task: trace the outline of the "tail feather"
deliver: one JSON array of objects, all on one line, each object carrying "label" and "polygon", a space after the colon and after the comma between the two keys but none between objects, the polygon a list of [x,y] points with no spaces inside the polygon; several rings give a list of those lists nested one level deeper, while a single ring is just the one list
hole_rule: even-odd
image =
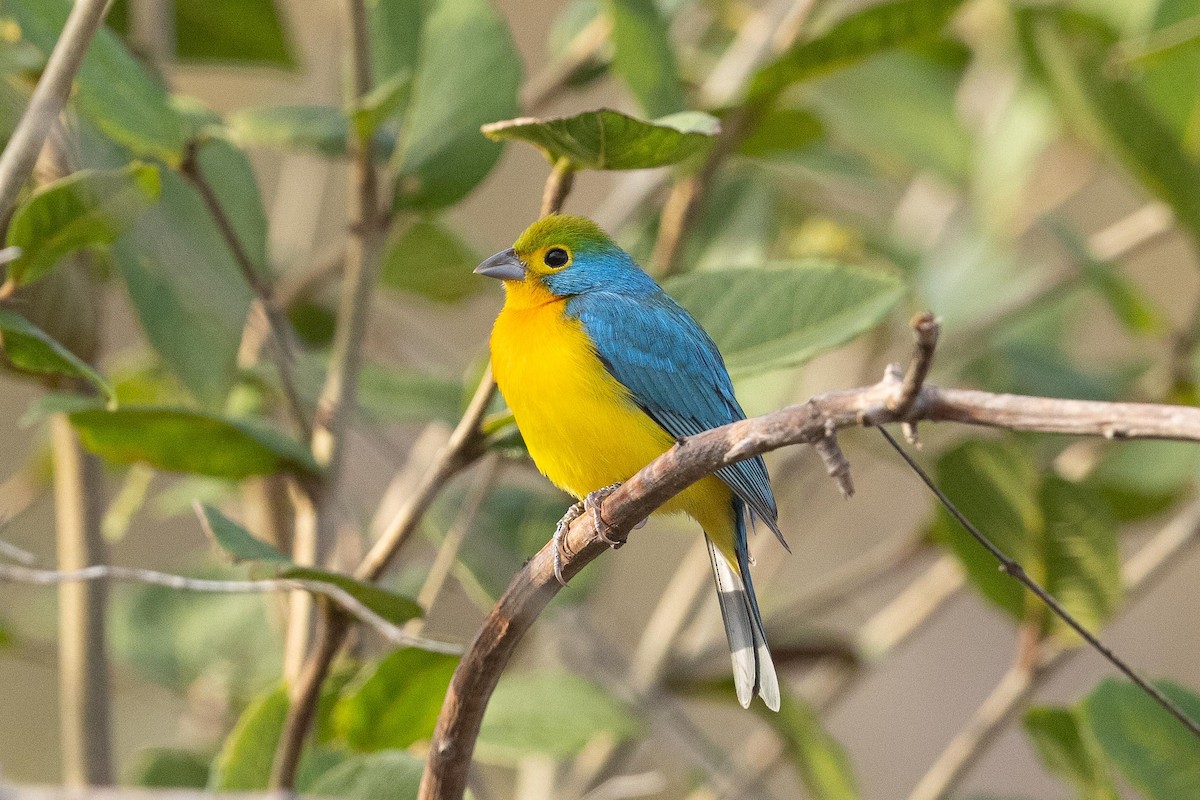
[{"label": "tail feather", "polygon": [[751,582],[746,547],[738,548],[739,569],[735,570],[708,538],[709,552],[717,588],[719,603],[730,649],[737,697],[743,707],[748,708],[755,694],[760,695],[769,708],[777,712],[780,705],[780,691],[778,681],[765,638],[761,618]]}]

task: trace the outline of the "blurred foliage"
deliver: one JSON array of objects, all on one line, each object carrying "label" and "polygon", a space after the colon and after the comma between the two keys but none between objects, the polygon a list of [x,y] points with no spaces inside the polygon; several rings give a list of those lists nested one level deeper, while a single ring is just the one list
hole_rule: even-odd
[{"label": "blurred foliage", "polygon": [[[286,425],[277,369],[253,363],[253,292],[195,180],[209,183],[258,281],[278,286],[296,336],[296,392],[315,409],[341,313],[329,290],[341,274],[298,275],[294,254],[278,252],[255,168],[291,153],[340,164],[361,143],[373,154],[388,201],[376,305],[445,318],[447,330],[477,312],[482,283],[470,271],[484,249],[459,206],[487,177],[506,146],[535,148],[560,172],[650,169],[709,180],[669,290],[715,337],[740,385],[764,390],[753,407],[790,401],[803,364],[860,336],[874,361],[908,312],[931,306],[945,321],[939,381],[1049,396],[1191,402],[1197,397],[1200,319],[1181,319],[1167,292],[1125,264],[1128,251],[1099,248],[1077,217],[1082,201],[1108,211],[1156,201],[1168,207],[1193,265],[1200,236],[1200,7],[1196,0],[906,1],[817,3],[799,35],[762,59],[719,103],[707,82],[755,15],[755,4],[682,0],[572,0],[562,5],[531,86],[559,71],[553,114],[517,102],[525,71],[506,17],[490,0],[368,0],[374,88],[366,97],[315,106],[289,97],[220,114],[175,92],[129,47],[129,4],[118,0],[82,63],[63,125],[68,174],[24,191],[4,241],[22,250],[4,269],[15,295],[0,307],[0,363],[45,389],[16,417],[38,433],[50,415],[64,413],[123,488],[109,507],[109,532],[122,535],[151,516],[199,509],[218,548],[241,567],[219,569],[179,552],[180,570],[199,577],[288,577],[334,583],[392,622],[420,624],[425,611],[395,585],[415,590],[429,567],[417,554],[385,589],[331,569],[303,567],[233,519],[251,519],[242,481],[268,475],[309,482],[320,474],[308,444]],[[1190,496],[1200,465],[1195,446],[1157,441],[1070,447],[1055,439],[1007,436],[933,444],[940,486],[977,524],[1084,623],[1098,629],[1123,609],[1118,537],[1125,522],[1152,522]],[[187,596],[153,585],[114,593],[113,655],[135,675],[184,697],[204,741],[145,750],[123,773],[136,785],[265,789],[289,698],[279,682],[280,635],[272,606],[255,597]],[[326,683],[298,787],[315,795],[370,800],[414,797],[425,748],[457,659],[406,648],[388,652],[367,636]],[[1173,721],[1132,686],[1106,679],[1072,708],[1032,708],[1023,723],[1037,757],[1081,799],[1114,800],[1122,780],[1148,800],[1200,797],[1200,753]],[[539,663],[503,676],[483,725],[478,755],[503,770],[532,758],[567,763],[600,742],[634,743],[655,719],[590,680]],[[505,456],[505,473],[484,500],[448,579],[472,602],[491,603],[562,515],[566,498],[528,479],[528,454],[501,406],[488,417],[489,447]],[[411,425],[454,425],[479,375],[441,353],[383,352],[375,339],[362,358],[354,432],[397,470]],[[260,0],[172,2],[177,61],[300,72],[309,66],[289,37],[289,16],[303,5]],[[0,139],[10,136],[67,15],[70,0],[11,0],[0,8]],[[787,694],[780,714],[767,717],[798,782],[815,799],[859,797],[852,761],[803,697]],[[1073,639],[940,510],[930,536],[964,564],[973,591],[1012,620],[1072,645]],[[646,264],[655,246],[661,193],[632,203],[615,236]],[[434,504],[422,533],[440,547],[469,493],[452,484]],[[124,294],[137,329],[106,336],[100,299]],[[347,553],[366,545],[362,497],[345,498]],[[592,602],[598,568],[575,579],[558,604]],[[18,651],[27,640],[7,607],[0,645]],[[619,109],[598,108],[577,90],[624,92]],[[733,693],[721,681],[705,690],[665,685],[729,704]],[[1167,682],[1163,690],[1197,717],[1200,698]],[[727,159],[711,176],[701,166],[712,157]]]}]

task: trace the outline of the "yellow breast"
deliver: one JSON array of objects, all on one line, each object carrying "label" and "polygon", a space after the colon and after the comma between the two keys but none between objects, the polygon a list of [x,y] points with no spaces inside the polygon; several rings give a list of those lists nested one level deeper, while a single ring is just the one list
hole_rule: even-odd
[{"label": "yellow breast", "polygon": [[[507,287],[507,301],[495,324],[491,340],[492,364],[498,386],[514,415],[534,463],[549,480],[577,498],[609,484],[624,481],[675,444],[671,436],[635,405],[628,390],[607,372],[578,321],[565,316],[566,300],[537,289]],[[714,535],[722,534],[730,518],[730,491],[719,479],[705,478],[662,508],[662,512],[686,511]]]}]

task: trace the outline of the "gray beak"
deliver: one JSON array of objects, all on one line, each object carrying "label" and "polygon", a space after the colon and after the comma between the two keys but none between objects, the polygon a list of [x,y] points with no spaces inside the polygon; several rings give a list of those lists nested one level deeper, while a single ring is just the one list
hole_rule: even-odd
[{"label": "gray beak", "polygon": [[474,273],[500,280],[523,280],[525,276],[525,267],[517,257],[513,249],[509,248],[486,259],[474,269]]}]

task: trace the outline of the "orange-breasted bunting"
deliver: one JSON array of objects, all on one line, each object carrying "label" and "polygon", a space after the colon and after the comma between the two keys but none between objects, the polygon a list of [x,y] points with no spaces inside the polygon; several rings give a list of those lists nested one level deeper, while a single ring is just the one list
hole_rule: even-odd
[{"label": "orange-breasted bunting", "polygon": [[[482,262],[475,272],[504,281],[506,300],[491,335],[491,356],[495,378],[537,467],[554,484],[580,499],[627,479],[682,438],[744,418],[720,352],[698,323],[593,222],[583,217],[554,215],[535,222],[510,248]],[[761,519],[784,542],[777,521],[778,512],[763,459],[754,457],[723,468],[687,488],[658,511],[685,513],[698,521],[706,535],[732,661],[738,699],[745,708],[757,693],[772,710],[779,709],[779,689],[750,575],[746,522]]]}]

